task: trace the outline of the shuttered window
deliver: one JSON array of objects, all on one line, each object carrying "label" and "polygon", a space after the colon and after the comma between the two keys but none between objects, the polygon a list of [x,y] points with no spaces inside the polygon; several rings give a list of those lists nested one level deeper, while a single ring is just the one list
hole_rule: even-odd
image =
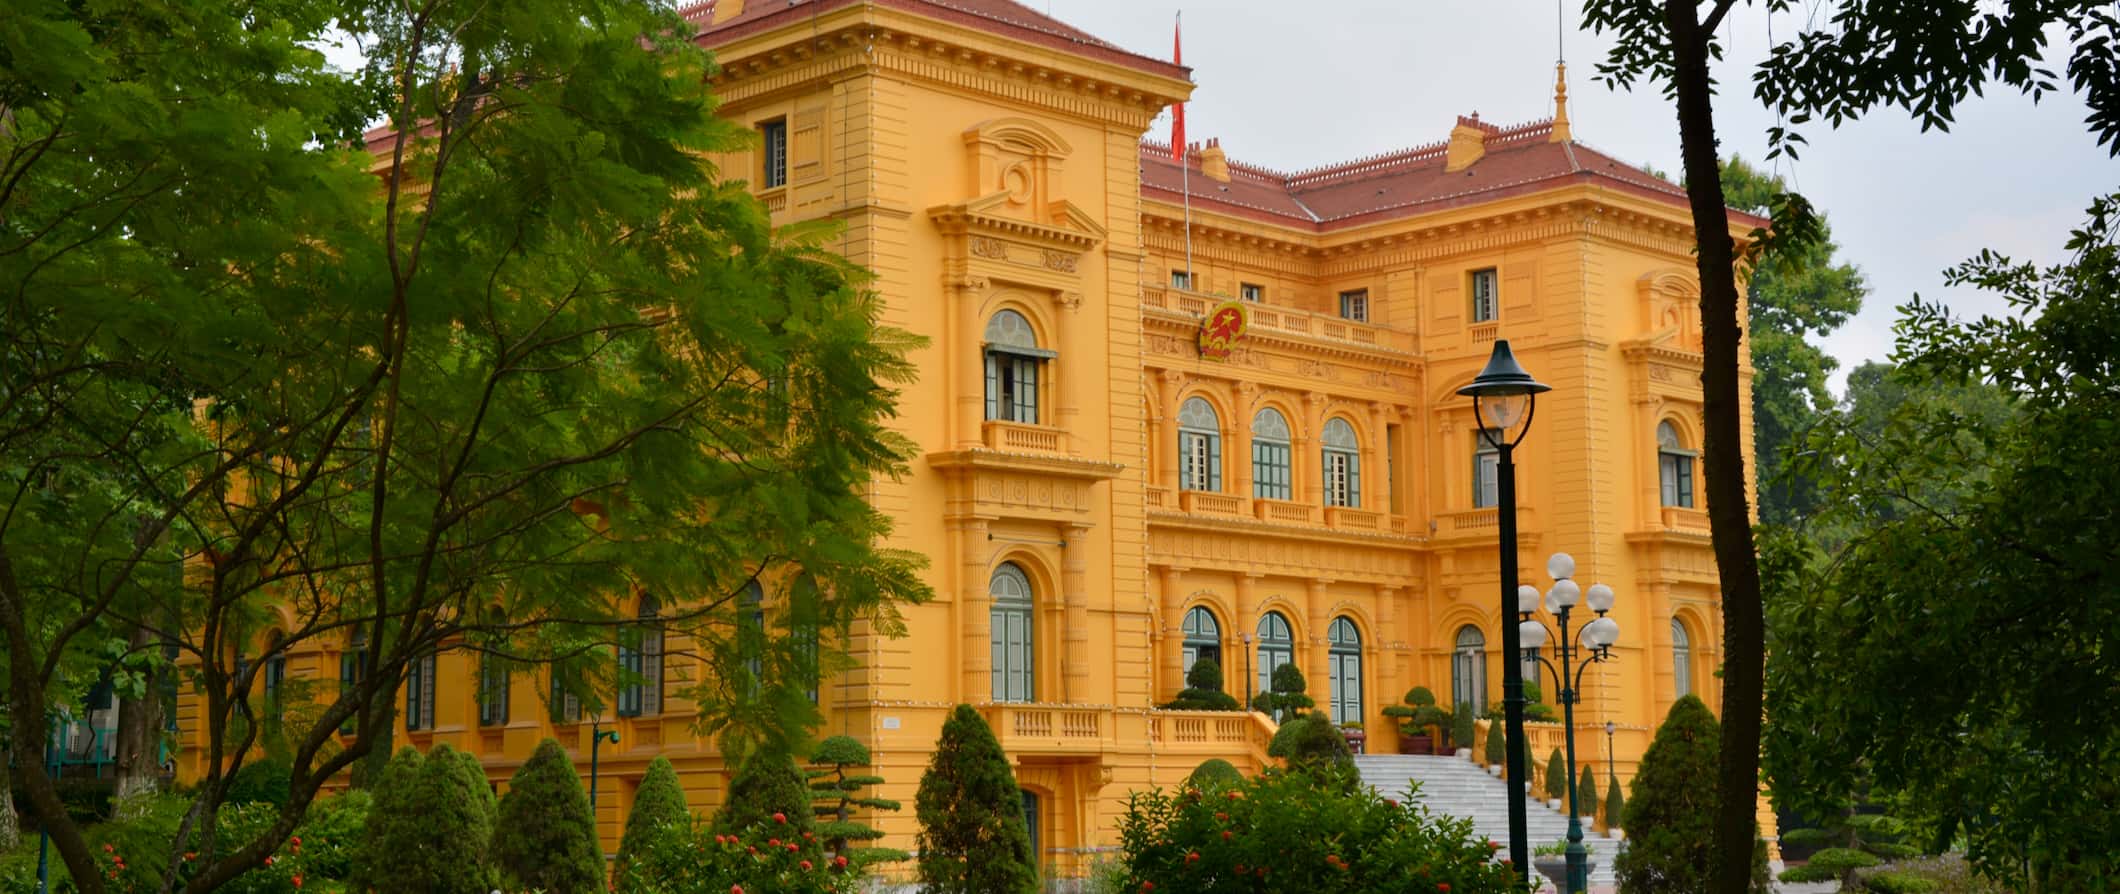
[{"label": "shuttered window", "polygon": [[1324,498],[1325,505],[1358,508],[1361,504],[1359,441],[1352,426],[1342,418],[1333,418],[1326,423],[1322,433],[1322,462]]},{"label": "shuttered window", "polygon": [[1181,405],[1179,416],[1179,441],[1182,490],[1219,491],[1221,480],[1221,438],[1218,416],[1207,400],[1192,396]]},{"label": "shuttered window", "polygon": [[1292,434],[1284,416],[1274,408],[1265,408],[1256,413],[1252,426],[1252,449],[1254,496],[1261,499],[1292,500]]},{"label": "shuttered window", "polygon": [[1030,702],[1035,700],[1035,632],[1033,624],[1033,595],[1029,579],[1018,565],[1005,563],[997,567],[990,580],[991,616],[992,701],[1001,702]]},{"label": "shuttered window", "polygon": [[1033,424],[1040,423],[1040,381],[1043,364],[1057,355],[1053,352],[1039,347],[1034,330],[1026,317],[1014,310],[1002,309],[990,318],[984,333],[985,395],[985,419]]}]

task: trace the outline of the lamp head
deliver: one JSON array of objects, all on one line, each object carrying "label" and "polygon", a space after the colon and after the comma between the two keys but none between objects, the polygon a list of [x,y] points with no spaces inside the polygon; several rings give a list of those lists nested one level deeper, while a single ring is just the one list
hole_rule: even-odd
[{"label": "lamp head", "polygon": [[1614,591],[1608,586],[1601,583],[1594,583],[1585,593],[1585,600],[1589,608],[1601,614],[1611,610],[1616,598]]},{"label": "lamp head", "polygon": [[1512,445],[1521,440],[1524,430],[1520,427],[1528,421],[1537,394],[1551,389],[1536,380],[1516,361],[1507,339],[1497,339],[1487,365],[1472,382],[1458,389],[1458,394],[1473,398],[1476,417],[1483,429],[1499,429],[1501,440]]},{"label": "lamp head", "polygon": [[1547,630],[1543,624],[1535,620],[1526,620],[1519,623],[1520,648],[1528,650],[1541,648],[1545,644],[1547,637]]},{"label": "lamp head", "polygon": [[1527,615],[1536,612],[1539,606],[1540,594],[1536,587],[1528,585],[1520,585],[1518,589],[1517,610],[1520,614]]},{"label": "lamp head", "polygon": [[1609,617],[1600,617],[1584,627],[1582,634],[1582,640],[1586,646],[1593,650],[1607,649],[1617,642],[1619,630],[1617,622]]},{"label": "lamp head", "polygon": [[1576,563],[1572,556],[1564,552],[1555,552],[1549,559],[1546,566],[1549,576],[1556,580],[1571,578],[1576,568]]},{"label": "lamp head", "polygon": [[1572,608],[1580,600],[1582,590],[1572,579],[1562,578],[1556,582],[1547,595],[1546,606],[1549,612],[1557,616],[1561,611]]}]

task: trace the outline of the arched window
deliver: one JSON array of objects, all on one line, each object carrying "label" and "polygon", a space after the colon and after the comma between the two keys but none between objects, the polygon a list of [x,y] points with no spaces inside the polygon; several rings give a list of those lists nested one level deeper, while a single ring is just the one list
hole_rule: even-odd
[{"label": "arched window", "polygon": [[1040,854],[1041,838],[1041,815],[1040,799],[1036,793],[1027,789],[1019,789],[1032,853],[1034,857]]},{"label": "arched window", "polygon": [[[345,695],[366,678],[368,667],[368,639],[364,630],[357,625],[349,635],[347,643],[340,656],[340,695]],[[341,734],[353,734],[357,723],[355,716],[349,716],[340,727]]]},{"label": "arched window", "polygon": [[485,655],[480,658],[478,692],[478,722],[480,726],[503,726],[508,723],[511,676],[505,663],[501,658],[493,655]]},{"label": "arched window", "polygon": [[1202,605],[1189,609],[1183,619],[1183,668],[1188,674],[1197,659],[1206,658],[1221,664],[1219,624],[1212,611]]},{"label": "arched window", "polygon": [[663,640],[661,627],[658,621],[659,605],[652,595],[642,594],[635,616],[644,623],[622,630],[618,656],[622,677],[617,699],[617,712],[620,716],[633,717],[660,713],[660,698],[662,690],[662,662]]},{"label": "arched window", "polygon": [[1199,491],[1220,491],[1221,437],[1218,417],[1211,405],[1201,397],[1191,397],[1182,404],[1179,413],[1179,434],[1181,489]]},{"label": "arched window", "polygon": [[1337,724],[1363,721],[1362,646],[1359,630],[1350,618],[1342,616],[1334,619],[1328,627],[1330,697],[1330,717]]},{"label": "arched window", "polygon": [[268,715],[278,717],[281,712],[281,689],[286,673],[286,659],[284,651],[278,651],[284,636],[281,632],[275,630],[268,633],[266,639],[266,650],[269,655],[262,669],[262,682],[265,710]]},{"label": "arched window", "polygon": [[1326,506],[1360,507],[1360,473],[1359,442],[1352,425],[1342,418],[1335,417],[1326,423],[1321,434],[1324,501]]},{"label": "arched window", "polygon": [[1003,309],[991,316],[984,333],[986,419],[1035,424],[1039,422],[1039,380],[1043,363],[1057,355],[1038,346],[1035,332],[1027,319],[1018,311]]},{"label": "arched window", "polygon": [[992,700],[999,702],[1030,702],[1034,700],[1034,660],[1033,595],[1029,579],[1018,565],[1005,563],[996,568],[990,580],[991,616]]},{"label": "arched window", "polygon": [[1252,449],[1254,496],[1261,499],[1292,500],[1292,435],[1285,418],[1279,411],[1269,407],[1262,409],[1255,415],[1252,425]]},{"label": "arched window", "polygon": [[1270,691],[1273,671],[1279,667],[1293,662],[1293,649],[1294,641],[1291,627],[1286,618],[1277,612],[1267,612],[1258,623],[1258,672],[1255,692]]},{"label": "arched window", "polygon": [[1696,452],[1683,447],[1674,426],[1668,422],[1661,422],[1657,429],[1658,453],[1662,506],[1690,508],[1695,507],[1695,495],[1693,469]]},{"label": "arched window", "polygon": [[1691,668],[1689,635],[1683,623],[1674,617],[1671,623],[1673,668],[1676,697],[1682,697],[1693,693]]},{"label": "arched window", "polygon": [[1460,705],[1472,705],[1476,711],[1485,711],[1487,701],[1484,674],[1484,636],[1477,627],[1468,625],[1461,628],[1456,635],[1452,666],[1453,707]]}]

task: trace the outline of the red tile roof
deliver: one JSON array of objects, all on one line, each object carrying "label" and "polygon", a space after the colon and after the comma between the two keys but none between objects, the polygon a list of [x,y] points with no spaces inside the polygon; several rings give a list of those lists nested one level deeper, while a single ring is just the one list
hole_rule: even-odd
[{"label": "red tile roof", "polygon": [[[1230,181],[1224,184],[1200,174],[1201,149],[1196,146],[1188,152],[1189,180],[1172,159],[1169,144],[1144,140],[1140,151],[1143,194],[1171,202],[1181,201],[1188,186],[1195,205],[1320,232],[1592,181],[1684,208],[1689,207],[1682,188],[1576,141],[1552,142],[1550,120],[1504,128],[1462,117],[1459,122],[1486,131],[1485,153],[1475,164],[1456,172],[1444,171],[1447,143],[1441,142],[1288,174],[1230,160]],[[1732,211],[1736,221],[1764,224],[1763,220]]]},{"label": "red tile roof", "polygon": [[682,14],[700,27],[699,41],[707,45],[721,44],[789,22],[858,4],[890,7],[1024,41],[1076,53],[1153,74],[1189,81],[1191,69],[1156,58],[1131,52],[1012,0],[748,0],[739,14],[719,24],[713,23],[716,0],[704,0],[680,8]]}]

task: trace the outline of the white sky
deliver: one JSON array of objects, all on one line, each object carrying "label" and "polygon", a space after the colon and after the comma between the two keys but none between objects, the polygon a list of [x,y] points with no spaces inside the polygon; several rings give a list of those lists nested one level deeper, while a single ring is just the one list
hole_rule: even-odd
[{"label": "white sky", "polygon": [[[1184,56],[1199,86],[1188,109],[1188,139],[1220,138],[1231,157],[1287,171],[1443,140],[1457,115],[1477,111],[1487,121],[1505,125],[1550,115],[1556,30],[1556,0],[1022,0],[1128,50],[1168,58],[1174,12],[1185,9]],[[1898,110],[1886,110],[1836,132],[1815,124],[1805,128],[1811,146],[1781,170],[1828,216],[1845,257],[1865,270],[1873,289],[1863,312],[1823,342],[1843,368],[1889,355],[1897,307],[1915,294],[1945,299],[1962,314],[2000,313],[2004,305],[1981,293],[1944,289],[1941,271],[1986,248],[2042,263],[2061,260],[2063,242],[2093,195],[2116,189],[2115,165],[2081,124],[2087,111],[2074,95],[2051,96],[2038,106],[2012,92],[1994,91],[1963,106],[1952,132],[1924,134]],[[1679,171],[1675,114],[1654,85],[1620,94],[1590,80],[1609,41],[1576,28],[1580,3],[1565,0],[1574,137],[1628,161]],[[1716,112],[1724,150],[1760,161],[1773,118],[1749,93],[1749,72],[1768,46],[1765,12],[1741,8],[1731,15],[1727,55],[1717,77],[1733,89],[1718,100]],[[1774,35],[1784,40],[1802,25],[1788,13],[1774,18]],[[1167,115],[1153,135],[1168,139]],[[1796,4],[1828,8],[1830,0]]]}]

